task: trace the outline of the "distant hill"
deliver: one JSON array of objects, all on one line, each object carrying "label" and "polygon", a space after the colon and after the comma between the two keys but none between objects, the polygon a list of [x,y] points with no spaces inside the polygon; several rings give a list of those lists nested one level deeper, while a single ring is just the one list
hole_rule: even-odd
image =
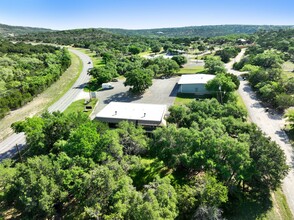
[{"label": "distant hill", "polygon": [[2,24],[0,24],[0,36],[8,37],[9,36],[15,36],[22,35],[30,33],[48,32],[53,31],[50,29],[41,28],[29,27],[17,26],[13,26]]},{"label": "distant hill", "polygon": [[56,31],[40,33],[31,33],[10,38],[22,41],[32,41],[48,43],[52,43],[62,45],[73,45],[79,47],[83,47],[88,48],[92,44],[102,43],[105,42],[114,43],[119,40],[123,41],[127,41],[133,37],[116,34],[100,29],[89,28],[87,29],[77,29],[60,31]]},{"label": "distant hill", "polygon": [[98,28],[78,29],[59,31],[55,31],[50,29],[30,27],[14,26],[0,24],[0,36],[8,37],[15,36],[30,34],[36,34],[44,32],[53,32],[58,33],[61,35],[66,35],[70,32],[79,32],[83,31],[91,35],[95,33],[96,35],[100,31],[112,33],[120,35],[129,36],[162,37],[193,37],[197,36],[202,37],[207,37],[222,36],[234,34],[251,34],[256,32],[260,30],[275,30],[293,28],[294,25],[234,25],[212,25],[198,26],[180,27],[168,28],[146,29],[130,30],[126,29],[112,28]]},{"label": "distant hill", "polygon": [[148,29],[135,30],[119,29],[103,29],[114,33],[124,35],[133,36],[137,36],[156,37],[160,36],[169,37],[195,37],[193,36],[207,37],[222,36],[234,34],[250,34],[254,33],[259,30],[277,30],[282,29],[293,28],[294,25],[283,26],[267,25],[209,25],[207,26],[200,26],[180,27],[170,28]]}]

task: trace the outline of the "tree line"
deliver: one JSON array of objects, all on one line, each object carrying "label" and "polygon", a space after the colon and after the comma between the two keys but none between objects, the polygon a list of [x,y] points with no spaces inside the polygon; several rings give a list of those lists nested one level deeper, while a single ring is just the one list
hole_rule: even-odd
[{"label": "tree line", "polygon": [[70,54],[67,50],[51,46],[39,45],[34,46],[29,44],[19,43],[15,44],[5,40],[2,40],[0,44],[0,118],[3,118],[9,110],[17,109],[33,99],[33,97],[37,95],[43,91],[60,77],[61,74],[70,66],[71,62]]},{"label": "tree line", "polygon": [[102,59],[106,65],[91,69],[89,73],[92,77],[92,84],[100,85],[103,83],[111,81],[114,78],[120,75],[125,76],[126,79],[125,84],[127,86],[129,85],[134,93],[142,93],[148,88],[152,85],[152,81],[153,77],[157,77],[161,76],[166,77],[171,77],[174,73],[178,72],[181,64],[187,62],[186,58],[180,55],[176,56],[171,59],[166,59],[160,56],[153,59],[146,59],[136,55],[120,57],[102,55]]},{"label": "tree line", "polygon": [[90,218],[113,219],[206,219],[212,216],[216,219],[222,219],[224,215],[236,214],[231,207],[238,207],[244,198],[259,199],[269,198],[270,191],[279,187],[288,170],[283,151],[273,142],[266,138],[256,126],[246,121],[246,111],[238,106],[232,99],[222,105],[215,98],[202,101],[193,101],[187,105],[170,107],[169,126],[156,129],[152,137],[146,136],[143,128],[127,122],[121,122],[117,129],[109,129],[107,125],[96,121],[91,121],[82,113],[75,113],[68,115],[58,112],[51,114],[45,113],[40,117],[33,117],[13,124],[13,129],[17,132],[25,132],[27,137],[27,146],[20,161],[6,160],[0,164],[0,186],[3,193],[1,199],[7,208],[14,207],[19,215],[24,218],[28,216],[32,219],[37,219],[57,217],[86,219]]},{"label": "tree line", "polygon": [[249,47],[246,52],[246,56],[238,63],[234,64],[235,69],[249,72],[248,79],[254,90],[256,90],[260,98],[266,103],[280,110],[283,110],[294,105],[294,100],[293,96],[294,92],[294,77],[286,78],[288,79],[283,78],[283,72],[281,64],[287,61],[293,62],[293,54],[294,42],[292,37],[293,35],[293,29],[288,30],[284,30],[268,32],[259,32],[257,35],[256,45]]}]

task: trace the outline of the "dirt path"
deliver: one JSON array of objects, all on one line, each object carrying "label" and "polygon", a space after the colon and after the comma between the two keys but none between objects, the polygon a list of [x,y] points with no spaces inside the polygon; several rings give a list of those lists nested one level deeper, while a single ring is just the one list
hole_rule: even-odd
[{"label": "dirt path", "polygon": [[23,120],[27,117],[31,117],[35,115],[41,114],[51,103],[55,101],[56,97],[59,97],[64,91],[59,88],[66,88],[70,81],[75,81],[79,74],[80,64],[81,64],[79,58],[75,54],[71,53],[72,57],[72,64],[64,74],[60,78],[57,82],[52,85],[42,93],[40,94],[31,101],[24,106],[19,109],[10,112],[7,116],[0,120],[0,142],[13,132],[10,126],[14,122]]},{"label": "dirt path", "polygon": [[258,100],[254,91],[252,91],[251,87],[247,81],[243,80],[240,76],[243,73],[231,69],[234,62],[238,62],[242,57],[245,51],[244,48],[239,55],[226,66],[228,71],[238,76],[240,81],[240,86],[238,91],[244,102],[247,108],[249,116],[252,122],[256,124],[265,134],[278,144],[285,153],[286,157],[286,161],[290,168],[289,173],[283,182],[282,188],[285,195],[287,199],[287,202],[292,213],[294,216],[294,156],[293,149],[286,134],[283,129],[285,125],[285,121],[282,116],[273,111],[266,112],[260,101]]}]

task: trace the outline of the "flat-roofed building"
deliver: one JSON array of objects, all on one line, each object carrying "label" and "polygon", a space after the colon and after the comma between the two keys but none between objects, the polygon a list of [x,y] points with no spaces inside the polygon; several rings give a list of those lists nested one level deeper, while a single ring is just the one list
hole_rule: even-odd
[{"label": "flat-roofed building", "polygon": [[167,107],[166,105],[152,104],[133,103],[117,102],[111,102],[106,106],[96,115],[95,119],[104,122],[111,124],[116,124],[124,120],[133,122],[137,125],[140,125],[144,127],[148,130],[160,126],[165,126],[166,124],[164,117],[166,113]]},{"label": "flat-roofed building", "polygon": [[178,92],[181,93],[186,93],[198,95],[202,95],[211,94],[211,92],[206,89],[205,86],[209,80],[211,80],[215,78],[215,75],[207,74],[190,74],[188,75],[182,75],[178,83],[179,84],[179,88]]}]

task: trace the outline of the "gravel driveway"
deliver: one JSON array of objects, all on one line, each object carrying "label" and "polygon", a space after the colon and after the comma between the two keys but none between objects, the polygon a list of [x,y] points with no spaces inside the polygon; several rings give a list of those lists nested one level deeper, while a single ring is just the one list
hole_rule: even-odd
[{"label": "gravel driveway", "polygon": [[264,107],[260,103],[255,94],[252,90],[248,82],[242,81],[241,82],[239,90],[239,93],[244,101],[248,111],[250,119],[269,137],[278,144],[285,153],[287,163],[291,168],[286,178],[284,179],[282,188],[287,199],[287,201],[292,213],[294,214],[294,158],[293,149],[286,134],[283,129],[285,122],[282,117],[283,116],[271,111],[266,112]]},{"label": "gravel driveway", "polygon": [[[240,77],[241,72],[230,69],[233,63],[228,63],[230,64],[226,65],[229,71],[230,72],[238,76],[239,76],[240,84],[238,91],[242,98],[247,108],[250,119],[269,137],[278,144],[285,153],[286,157],[286,161],[290,168],[289,173],[283,182],[282,188],[285,195],[287,199],[287,202],[292,213],[294,216],[294,156],[293,149],[286,134],[283,130],[284,124],[285,126],[285,121],[282,116],[272,111],[266,112],[260,101],[257,98],[255,92],[251,88],[248,82],[244,80]],[[240,54],[232,61],[238,61],[243,56]],[[244,53],[244,49],[243,51],[240,53]]]}]

